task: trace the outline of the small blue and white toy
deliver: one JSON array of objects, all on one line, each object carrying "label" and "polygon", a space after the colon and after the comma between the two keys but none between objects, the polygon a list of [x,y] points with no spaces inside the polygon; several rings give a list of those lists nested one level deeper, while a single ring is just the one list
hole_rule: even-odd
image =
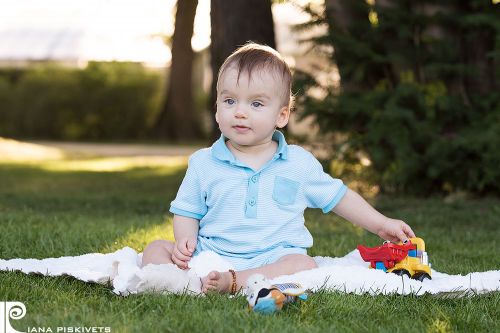
[{"label": "small blue and white toy", "polygon": [[251,309],[256,312],[268,314],[281,310],[284,304],[296,301],[298,299],[303,300],[307,300],[308,296],[304,288],[300,284],[296,283],[271,284],[262,274],[253,274],[247,281],[247,291],[246,289],[247,300]]}]

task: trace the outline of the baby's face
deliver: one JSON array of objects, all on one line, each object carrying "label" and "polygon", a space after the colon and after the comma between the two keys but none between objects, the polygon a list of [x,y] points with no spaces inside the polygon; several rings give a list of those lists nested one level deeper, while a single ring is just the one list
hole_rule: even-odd
[{"label": "baby's face", "polygon": [[289,108],[283,106],[282,97],[283,88],[276,75],[268,70],[255,70],[249,80],[248,73],[242,72],[237,80],[238,73],[235,68],[229,67],[221,77],[219,82],[218,89],[216,120],[222,133],[235,144],[246,146],[254,146],[270,141],[276,127],[282,128],[287,124],[289,116]]}]

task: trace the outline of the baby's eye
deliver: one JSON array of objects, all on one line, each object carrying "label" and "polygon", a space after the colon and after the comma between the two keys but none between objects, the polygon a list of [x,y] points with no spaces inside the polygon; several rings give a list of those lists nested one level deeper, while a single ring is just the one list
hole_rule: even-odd
[{"label": "baby's eye", "polygon": [[228,98],[223,101],[223,102],[229,105],[233,105],[235,102],[235,100],[230,98]]},{"label": "baby's eye", "polygon": [[257,108],[263,106],[263,104],[257,101],[253,101],[255,102],[252,102],[251,106],[252,104],[252,106]]}]

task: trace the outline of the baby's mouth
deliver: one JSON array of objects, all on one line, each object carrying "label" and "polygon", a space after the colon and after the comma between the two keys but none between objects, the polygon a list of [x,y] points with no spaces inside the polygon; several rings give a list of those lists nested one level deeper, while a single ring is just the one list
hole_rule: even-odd
[{"label": "baby's mouth", "polygon": [[237,125],[233,126],[234,129],[239,132],[245,132],[249,130],[250,130],[250,128],[246,126],[240,125]]}]

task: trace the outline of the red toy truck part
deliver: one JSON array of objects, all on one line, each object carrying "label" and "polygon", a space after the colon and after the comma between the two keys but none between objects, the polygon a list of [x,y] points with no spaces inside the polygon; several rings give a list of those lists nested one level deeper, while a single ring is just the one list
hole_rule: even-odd
[{"label": "red toy truck part", "polygon": [[377,247],[369,248],[362,245],[358,245],[357,248],[359,250],[360,254],[364,261],[369,261],[372,268],[376,268],[376,262],[383,262],[384,266],[388,269],[394,267],[395,263],[400,261],[407,257],[409,251],[417,249],[415,245],[410,242],[400,245],[388,242],[387,242],[382,245]]}]

